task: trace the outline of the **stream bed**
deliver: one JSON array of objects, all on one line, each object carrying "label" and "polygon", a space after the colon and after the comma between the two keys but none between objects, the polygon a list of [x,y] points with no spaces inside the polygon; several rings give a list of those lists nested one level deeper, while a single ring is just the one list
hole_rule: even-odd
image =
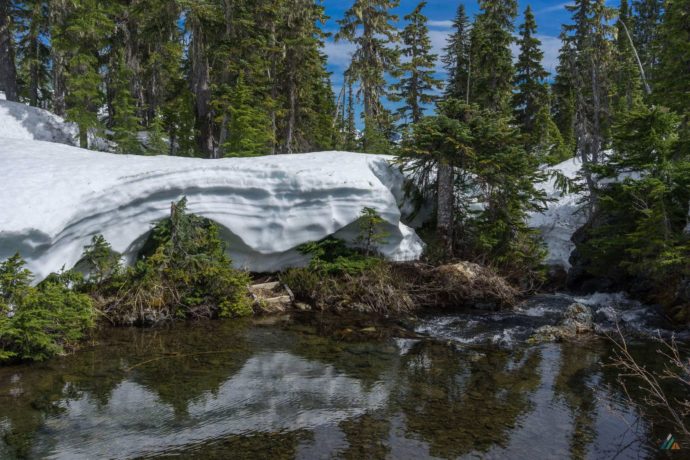
[{"label": "stream bed", "polygon": [[[254,320],[198,322],[153,329],[105,329],[75,354],[41,363],[0,368],[0,458],[63,459],[137,458],[262,459],[362,459],[481,458],[494,459],[667,458],[658,448],[668,430],[655,425],[631,407],[616,380],[616,371],[610,367],[612,344],[603,336],[620,323],[637,358],[651,366],[659,366],[655,343],[648,336],[671,334],[661,316],[651,309],[610,294],[580,298],[559,294],[532,298],[515,311],[502,313],[429,313],[420,318],[384,324],[314,313]],[[557,323],[564,308],[576,300],[591,308],[597,333],[564,343],[528,344],[528,339],[539,326]]]}]

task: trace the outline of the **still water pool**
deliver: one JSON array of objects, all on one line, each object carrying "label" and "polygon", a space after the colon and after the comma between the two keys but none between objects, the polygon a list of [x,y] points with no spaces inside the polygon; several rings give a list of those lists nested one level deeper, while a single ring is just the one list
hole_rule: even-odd
[{"label": "still water pool", "polygon": [[[485,458],[494,459],[665,458],[658,448],[665,429],[652,426],[628,404],[617,383],[614,370],[604,365],[611,360],[611,344],[604,338],[589,338],[570,343],[527,345],[520,335],[550,320],[569,299],[561,295],[534,299],[515,314],[434,314],[409,323],[420,336],[407,333],[396,324],[372,324],[364,320],[315,314],[255,321],[215,321],[152,329],[106,329],[76,354],[44,363],[0,368],[0,458],[65,459],[191,458],[302,459],[336,458],[357,459]],[[642,360],[655,361],[650,341],[633,339],[633,346]],[[618,315],[633,311],[615,306]],[[615,308],[603,303],[592,308]]]}]

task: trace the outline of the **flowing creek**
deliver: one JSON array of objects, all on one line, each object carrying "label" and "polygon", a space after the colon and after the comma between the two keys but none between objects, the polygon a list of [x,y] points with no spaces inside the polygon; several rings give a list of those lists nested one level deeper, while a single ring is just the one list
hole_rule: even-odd
[{"label": "flowing creek", "polygon": [[529,345],[527,340],[538,326],[557,323],[563,311],[575,298],[561,294],[535,297],[515,311],[503,313],[429,314],[409,323],[422,338],[397,333],[401,327],[315,314],[242,321],[214,321],[151,329],[107,329],[76,354],[43,363],[0,368],[0,458],[64,459],[129,458],[238,458],[257,459],[382,458],[405,459],[436,458],[536,459],[589,458],[665,458],[657,447],[668,431],[654,426],[629,405],[610,366],[611,344],[602,335],[621,323],[638,358],[651,366],[659,365],[652,341],[643,335],[670,334],[663,321],[653,310],[611,295],[576,299],[592,309],[597,335],[570,342]]}]

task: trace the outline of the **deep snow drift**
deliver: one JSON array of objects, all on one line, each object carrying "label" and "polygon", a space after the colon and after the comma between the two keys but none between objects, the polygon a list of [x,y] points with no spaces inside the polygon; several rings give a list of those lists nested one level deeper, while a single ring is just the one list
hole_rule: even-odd
[{"label": "deep snow drift", "polygon": [[[528,223],[530,227],[539,229],[548,247],[548,253],[545,263],[551,266],[558,266],[563,268],[567,271],[571,266],[569,258],[576,245],[571,241],[573,234],[586,223],[587,218],[579,203],[582,197],[579,193],[562,194],[555,185],[555,179],[551,179],[544,183],[537,184],[537,188],[545,191],[548,197],[556,200],[549,203],[547,210],[543,213],[533,213],[529,216]],[[573,158],[547,169],[547,171],[558,171],[570,179],[574,179],[581,168],[581,159]]]},{"label": "deep snow drift", "polygon": [[[168,215],[170,203],[187,195],[191,211],[215,220],[223,226],[223,235],[230,244],[229,252],[238,266],[258,271],[274,270],[303,263],[305,259],[294,250],[297,245],[333,234],[350,240],[356,236],[358,214],[364,206],[376,208],[387,222],[391,237],[383,252],[393,260],[418,259],[424,246],[414,231],[400,222],[399,205],[403,204],[402,175],[388,165],[388,157],[334,152],[244,159],[206,160],[171,157],[148,157],[105,154],[68,147],[75,144],[77,129],[51,112],[0,99],[0,261],[19,250],[39,279],[60,267],[74,264],[93,234],[103,233],[116,250],[132,256],[153,223]],[[569,257],[574,247],[571,237],[585,222],[577,194],[561,195],[552,180],[537,185],[555,200],[543,214],[533,213],[529,218],[529,225],[541,231],[549,250],[546,264],[570,269]],[[579,159],[571,159],[553,167],[570,178],[574,178],[581,166]]]},{"label": "deep snow drift", "polygon": [[0,100],[0,138],[46,141],[71,145],[76,145],[77,129],[75,125],[66,122],[58,116],[50,112],[24,104],[6,101],[3,96]]},{"label": "deep snow drift", "polygon": [[102,233],[115,250],[130,256],[136,252],[154,223],[168,216],[171,202],[187,196],[190,211],[216,221],[222,228],[222,236],[229,242],[229,252],[237,266],[256,271],[272,271],[306,262],[295,249],[297,245],[332,235],[351,240],[358,232],[357,220],[363,207],[375,208],[385,220],[390,237],[382,252],[392,260],[416,259],[422,254],[423,244],[414,231],[400,221],[403,177],[389,162],[389,157],[340,152],[213,160],[161,156],[149,157],[111,154],[85,150],[65,145],[30,140],[0,139],[0,261],[19,251],[39,280],[59,268],[73,266],[94,234]]}]

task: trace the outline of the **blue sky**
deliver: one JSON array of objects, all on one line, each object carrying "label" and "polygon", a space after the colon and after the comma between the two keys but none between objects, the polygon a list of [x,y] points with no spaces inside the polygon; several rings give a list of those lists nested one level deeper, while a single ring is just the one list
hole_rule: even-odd
[{"label": "blue sky", "polygon": [[[560,47],[560,41],[558,37],[563,23],[568,23],[570,19],[570,13],[565,9],[565,5],[572,2],[534,0],[528,1],[523,0],[518,2],[520,15],[516,22],[516,29],[523,22],[522,15],[528,4],[532,6],[538,25],[538,35],[542,42],[542,48],[545,54],[544,61],[544,66],[546,70],[553,73],[557,64],[558,51]],[[430,37],[432,41],[435,53],[440,55],[451,29],[451,22],[460,3],[464,3],[469,17],[471,17],[478,12],[478,2],[474,0],[428,0],[424,13],[429,19]],[[350,56],[353,50],[353,45],[346,42],[335,43],[332,38],[327,42],[325,51],[329,58],[329,70],[332,74],[332,81],[336,95],[341,91],[343,79],[343,73],[349,64]],[[330,18],[325,27],[327,31],[335,33],[338,29],[337,20],[342,18],[346,9],[350,7],[354,0],[324,0],[323,3]],[[416,7],[420,0],[401,0],[400,6],[393,11],[399,16],[398,26],[401,30],[404,26],[402,18]],[[439,62],[438,67],[438,77],[445,77]],[[618,4],[617,0],[609,0],[610,7]]]}]

